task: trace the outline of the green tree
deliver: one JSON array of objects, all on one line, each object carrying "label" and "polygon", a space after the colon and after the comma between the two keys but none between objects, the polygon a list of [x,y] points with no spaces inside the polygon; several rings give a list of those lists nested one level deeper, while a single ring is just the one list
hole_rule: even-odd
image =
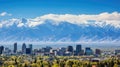
[{"label": "green tree", "polygon": [[118,64],[115,63],[113,67],[118,67]]},{"label": "green tree", "polygon": [[66,67],[72,67],[73,63],[73,61],[68,60],[66,63]]}]

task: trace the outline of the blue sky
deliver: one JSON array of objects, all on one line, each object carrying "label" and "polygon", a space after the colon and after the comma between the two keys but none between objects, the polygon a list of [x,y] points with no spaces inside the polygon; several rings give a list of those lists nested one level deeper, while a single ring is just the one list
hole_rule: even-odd
[{"label": "blue sky", "polygon": [[12,16],[8,16],[0,17],[0,19],[16,18],[32,18],[43,15],[48,14],[98,14],[104,12],[110,12],[110,13],[115,11],[120,12],[120,0],[0,0],[0,13],[5,12],[12,14]]}]

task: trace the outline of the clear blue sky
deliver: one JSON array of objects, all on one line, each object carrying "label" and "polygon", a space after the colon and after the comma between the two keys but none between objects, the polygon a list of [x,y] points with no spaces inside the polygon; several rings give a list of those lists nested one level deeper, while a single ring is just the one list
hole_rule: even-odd
[{"label": "clear blue sky", "polygon": [[96,14],[104,12],[113,12],[115,11],[120,12],[120,0],[0,0],[0,13],[5,12],[11,13],[13,15],[8,17],[0,17],[1,19],[10,18],[23,18],[21,17],[28,18],[32,18],[46,14],[52,13],[55,14]]}]

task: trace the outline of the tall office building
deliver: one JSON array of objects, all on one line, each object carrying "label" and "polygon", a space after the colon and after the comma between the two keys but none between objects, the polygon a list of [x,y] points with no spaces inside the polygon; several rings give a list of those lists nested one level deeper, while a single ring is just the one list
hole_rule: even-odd
[{"label": "tall office building", "polygon": [[26,54],[31,54],[31,49],[30,48],[26,48]]},{"label": "tall office building", "polygon": [[100,55],[101,54],[101,50],[99,49],[95,49],[95,54]]},{"label": "tall office building", "polygon": [[32,48],[33,48],[31,43],[30,45],[29,43],[30,53],[31,55],[32,53]]},{"label": "tall office building", "polygon": [[4,50],[4,46],[0,46],[0,54],[2,54]]},{"label": "tall office building", "polygon": [[93,52],[91,48],[90,47],[86,47],[85,50],[85,55],[93,55]]},{"label": "tall office building", "polygon": [[68,46],[67,49],[68,52],[73,52],[73,47],[72,46]]},{"label": "tall office building", "polygon": [[14,43],[14,48],[13,52],[16,53],[17,51],[17,43]]},{"label": "tall office building", "polygon": [[22,48],[22,53],[25,54],[26,52],[26,45],[27,44],[23,43]]},{"label": "tall office building", "polygon": [[76,45],[76,55],[80,55],[82,50],[81,45]]},{"label": "tall office building", "polygon": [[115,51],[115,55],[120,54],[120,50],[118,49],[116,50]]}]

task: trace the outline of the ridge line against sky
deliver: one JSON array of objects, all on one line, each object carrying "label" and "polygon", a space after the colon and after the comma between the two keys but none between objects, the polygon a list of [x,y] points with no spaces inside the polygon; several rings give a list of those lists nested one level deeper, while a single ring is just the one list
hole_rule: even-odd
[{"label": "ridge line against sky", "polygon": [[[76,15],[72,14],[48,14],[41,16],[35,17],[37,18],[33,18],[29,19],[31,18],[25,18],[21,19],[15,18],[6,20],[2,20],[0,21],[0,25],[1,29],[3,27],[7,27],[11,26],[15,24],[18,26],[16,27],[21,27],[25,26],[29,27],[33,27],[37,26],[46,22],[51,22],[56,25],[57,25],[62,22],[68,22],[72,24],[77,24],[77,25],[81,24],[85,24],[86,25],[91,24],[100,26],[105,25],[111,25],[115,27],[119,27],[120,29],[120,18],[119,20],[120,16],[120,13],[116,12],[109,13],[107,12],[103,12],[105,13],[95,14],[89,14],[91,15],[87,14],[80,14]],[[5,13],[9,15],[7,12]],[[1,14],[3,17],[2,13]]]}]

